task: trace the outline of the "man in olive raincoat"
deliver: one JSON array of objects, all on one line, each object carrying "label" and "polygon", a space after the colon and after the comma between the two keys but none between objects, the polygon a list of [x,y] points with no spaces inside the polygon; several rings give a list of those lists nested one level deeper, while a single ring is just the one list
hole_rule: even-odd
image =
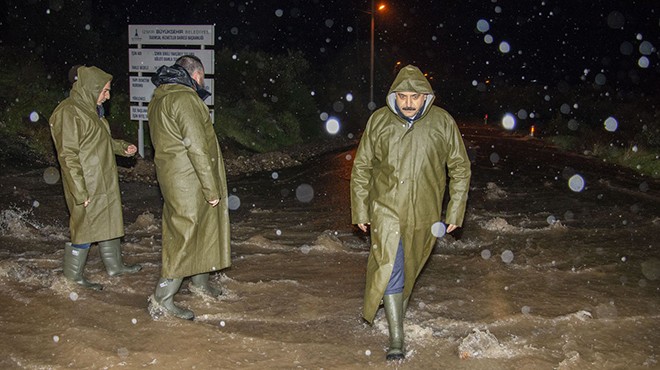
[{"label": "man in olive raincoat", "polygon": [[374,112],[368,122],[355,157],[351,180],[352,221],[364,232],[370,224],[372,245],[368,261],[363,317],[371,323],[382,299],[389,326],[390,344],[387,360],[404,359],[403,338],[403,320],[406,305],[419,273],[429,257],[437,238],[444,233],[445,227],[441,222],[442,205],[448,174],[450,199],[446,213],[446,231],[451,232],[462,225],[468,193],[470,176],[470,164],[461,135],[454,120],[447,111],[433,105],[434,95],[430,84],[417,67],[407,65],[398,74],[388,93],[386,106]]},{"label": "man in olive raincoat", "polygon": [[148,108],[148,117],[152,142],[155,150],[155,163],[159,185],[164,199],[162,249],[162,271],[152,301],[152,308],[185,319],[194,319],[194,312],[174,305],[173,298],[180,288],[183,278],[191,276],[190,291],[217,298],[222,292],[209,284],[209,272],[221,270],[230,266],[230,240],[226,182],[224,162],[210,116],[209,109],[203,102],[210,94],[204,88],[204,68],[200,60],[193,55],[181,56],[173,66],[162,66],[151,80],[157,87]]},{"label": "man in olive raincoat", "polygon": [[87,287],[100,290],[103,286],[88,281],[82,276],[90,244],[97,241],[107,272],[112,276],[141,270],[139,265],[125,266],[121,260],[120,239],[124,234],[122,209],[115,155],[130,156],[134,155],[138,149],[133,144],[112,138],[109,125],[104,116],[103,103],[110,98],[110,84],[113,77],[98,68],[81,66],[77,70],[77,79],[74,83],[68,98],[61,102],[54,111],[50,119],[51,134],[56,148],[61,169],[65,198],[70,214],[70,224],[71,242],[65,244],[64,264],[63,269],[65,277]]}]

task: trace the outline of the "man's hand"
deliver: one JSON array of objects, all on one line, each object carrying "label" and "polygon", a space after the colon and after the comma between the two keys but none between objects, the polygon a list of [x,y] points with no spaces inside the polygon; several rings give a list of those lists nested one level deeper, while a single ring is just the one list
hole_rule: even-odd
[{"label": "man's hand", "polygon": [[449,224],[447,227],[446,232],[449,233],[450,233],[458,228],[458,226],[453,224]]},{"label": "man's hand", "polygon": [[357,225],[360,230],[366,233],[369,225],[371,224],[367,223],[365,224],[359,224]]},{"label": "man's hand", "polygon": [[211,200],[207,202],[213,207],[216,207],[219,203],[220,200],[218,199],[214,199],[216,200]]},{"label": "man's hand", "polygon": [[126,154],[130,156],[133,156],[137,151],[137,147],[135,145],[131,144],[132,145],[129,145],[125,151],[125,155]]}]

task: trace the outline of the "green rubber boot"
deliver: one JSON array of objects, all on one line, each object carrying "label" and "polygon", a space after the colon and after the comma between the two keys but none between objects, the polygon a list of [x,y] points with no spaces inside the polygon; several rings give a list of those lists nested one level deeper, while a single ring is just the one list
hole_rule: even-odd
[{"label": "green rubber boot", "polygon": [[109,240],[100,242],[98,244],[101,256],[107,271],[110,276],[117,276],[126,273],[134,273],[141,270],[142,266],[138,264],[127,266],[123,264],[121,254],[121,246],[119,238]]},{"label": "green rubber boot", "polygon": [[404,344],[403,315],[403,293],[396,293],[398,294],[385,295],[383,298],[384,308],[388,323],[390,345],[386,357],[387,361],[401,360],[405,358],[405,353],[403,348]]},{"label": "green rubber boot", "polygon": [[172,279],[160,278],[157,285],[154,295],[154,299],[157,304],[168,313],[178,318],[189,320],[194,320],[194,313],[190,310],[176,306],[173,299],[175,294],[177,293],[182,283],[182,279]]},{"label": "green rubber boot", "polygon": [[201,274],[193,275],[191,279],[193,281],[189,287],[190,291],[196,294],[206,295],[213,298],[217,298],[222,294],[222,290],[214,287],[209,284],[209,273],[203,273]]},{"label": "green rubber boot", "polygon": [[63,268],[64,276],[68,279],[73,281],[76,283],[88,288],[96,290],[102,290],[103,286],[100,284],[89,282],[84,278],[83,273],[89,249],[74,248],[71,243],[67,242],[65,245],[65,250]]}]

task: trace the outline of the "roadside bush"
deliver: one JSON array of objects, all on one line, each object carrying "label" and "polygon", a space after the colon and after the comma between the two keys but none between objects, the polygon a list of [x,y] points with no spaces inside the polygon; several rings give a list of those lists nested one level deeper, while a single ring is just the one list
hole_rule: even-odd
[{"label": "roadside bush", "polygon": [[22,58],[14,54],[1,51],[0,60],[5,71],[0,76],[0,105],[4,107],[0,113],[0,135],[3,144],[0,150],[0,158],[3,163],[10,163],[17,159],[22,163],[33,162],[51,164],[56,162],[48,121],[50,115],[59,102],[65,98],[66,88],[63,84],[53,81],[40,59]]},{"label": "roadside bush", "polygon": [[273,55],[258,51],[245,50],[236,53],[224,48],[216,53],[218,79],[215,100],[215,129],[220,138],[228,138],[255,152],[266,152],[300,143],[305,139],[311,138],[319,135],[318,125],[315,125],[316,107],[305,80],[310,66],[301,53],[290,53],[286,55]]}]

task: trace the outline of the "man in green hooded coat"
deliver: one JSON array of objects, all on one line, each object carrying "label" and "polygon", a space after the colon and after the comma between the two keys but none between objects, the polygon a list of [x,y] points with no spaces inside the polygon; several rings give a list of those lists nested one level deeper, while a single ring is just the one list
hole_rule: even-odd
[{"label": "man in green hooded coat", "polygon": [[103,103],[110,98],[110,84],[113,77],[98,68],[80,66],[77,70],[77,76],[68,98],[61,102],[54,111],[49,120],[52,135],[61,169],[65,198],[70,214],[70,223],[71,242],[65,244],[64,264],[63,269],[65,277],[79,284],[98,290],[102,289],[101,285],[87,281],[82,275],[91,243],[98,242],[100,252],[108,273],[112,276],[139,271],[141,265],[125,266],[121,260],[120,239],[124,234],[122,209],[115,155],[133,156],[138,149],[133,144],[112,138],[109,125],[104,116]]},{"label": "man in green hooded coat", "polygon": [[[387,356],[388,361],[405,358],[403,320],[407,303],[419,273],[429,257],[437,238],[447,232],[451,232],[462,225],[471,175],[470,164],[462,138],[454,119],[443,109],[433,105],[434,95],[430,84],[418,68],[408,65],[400,71],[390,89],[387,98],[387,106],[374,112],[368,122],[355,157],[351,180],[352,221],[364,232],[371,227],[371,248],[368,260],[363,317],[371,323],[382,300],[389,327],[390,344]],[[440,221],[447,177],[449,177],[449,200],[444,224]]]},{"label": "man in green hooded coat", "polygon": [[172,66],[162,66],[151,80],[157,87],[148,108],[148,117],[151,137],[155,152],[155,162],[160,189],[164,199],[162,249],[162,271],[152,301],[152,308],[185,319],[194,319],[194,312],[173,304],[173,298],[180,288],[183,278],[191,276],[190,291],[212,297],[217,297],[223,292],[209,284],[209,272],[223,269],[231,266],[229,222],[226,179],[224,162],[210,116],[209,109],[203,102],[210,94],[204,88],[204,68],[200,60],[192,55],[181,56]]}]

